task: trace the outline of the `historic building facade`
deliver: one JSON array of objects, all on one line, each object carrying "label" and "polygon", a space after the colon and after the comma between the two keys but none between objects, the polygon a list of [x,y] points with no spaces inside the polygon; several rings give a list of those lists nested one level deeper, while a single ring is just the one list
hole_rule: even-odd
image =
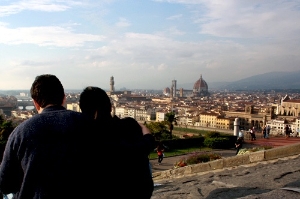
[{"label": "historic building facade", "polygon": [[256,108],[255,109],[253,105],[245,105],[245,111],[223,111],[227,118],[228,117],[232,117],[239,118],[240,124],[240,128],[246,130],[247,130],[253,127],[258,130],[261,130],[263,127],[269,120],[274,119],[275,116],[274,111],[274,107],[270,106],[269,106],[262,108]]},{"label": "historic building facade", "polygon": [[300,100],[298,99],[289,99],[291,98],[287,95],[281,99],[281,103],[277,105],[277,107],[276,114],[282,116],[293,116],[297,117],[300,116],[300,111],[299,113],[300,105]]}]

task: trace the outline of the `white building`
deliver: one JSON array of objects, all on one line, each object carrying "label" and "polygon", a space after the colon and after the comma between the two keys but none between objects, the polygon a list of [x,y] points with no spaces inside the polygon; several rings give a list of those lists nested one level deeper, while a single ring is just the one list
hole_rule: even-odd
[{"label": "white building", "polygon": [[298,132],[299,135],[300,131],[300,117],[299,117],[297,118],[296,119],[294,124],[295,128],[295,132]]},{"label": "white building", "polygon": [[71,111],[81,112],[80,108],[78,103],[68,103],[66,107],[67,110],[73,110]]},{"label": "white building", "polygon": [[293,131],[294,128],[295,130],[295,125],[291,123],[287,124],[284,119],[274,119],[276,120],[271,120],[266,122],[266,125],[270,125],[271,131],[270,129],[270,134],[273,135],[284,135],[285,131],[284,133],[284,128],[286,125],[290,125]]},{"label": "white building", "polygon": [[164,121],[165,119],[165,112],[158,111],[160,112],[156,112],[156,122]]},{"label": "white building", "polygon": [[11,111],[11,114],[14,118],[23,119],[25,120],[31,118],[33,116],[33,112],[31,111]]}]

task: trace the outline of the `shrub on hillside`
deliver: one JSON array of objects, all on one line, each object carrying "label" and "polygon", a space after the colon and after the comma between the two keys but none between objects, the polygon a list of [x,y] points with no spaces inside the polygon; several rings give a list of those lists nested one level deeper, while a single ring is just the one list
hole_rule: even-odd
[{"label": "shrub on hillside", "polygon": [[264,143],[266,144],[261,146],[250,148],[244,148],[240,149],[238,155],[240,155],[254,152],[259,151],[267,150],[272,148],[274,147],[270,144],[268,143]]},{"label": "shrub on hillside", "polygon": [[185,139],[181,139],[163,140],[162,142],[171,149],[181,149],[195,147],[199,147],[199,148],[203,146],[204,138],[205,137],[193,137],[191,138]]},{"label": "shrub on hillside", "polygon": [[207,162],[222,158],[219,154],[210,152],[196,152],[184,158],[182,158],[177,162],[175,163],[174,168],[182,167],[185,166],[190,165]]},{"label": "shrub on hillside", "polygon": [[211,131],[207,133],[206,136],[208,138],[215,138],[220,137],[220,133],[215,131]]},{"label": "shrub on hillside", "polygon": [[228,148],[228,146],[229,138],[227,137],[214,137],[212,138],[205,138],[204,143],[203,141],[204,146],[215,149],[216,148]]}]

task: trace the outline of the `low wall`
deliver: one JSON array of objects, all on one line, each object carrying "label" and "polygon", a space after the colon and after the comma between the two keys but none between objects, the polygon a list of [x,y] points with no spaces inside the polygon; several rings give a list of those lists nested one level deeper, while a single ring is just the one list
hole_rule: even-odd
[{"label": "low wall", "polygon": [[276,159],[300,154],[300,143],[299,143],[278,147],[271,149],[244,154],[216,160],[204,163],[189,165],[184,167],[176,168],[164,171],[158,172],[153,173],[154,181],[156,180],[172,178],[181,177],[192,174],[214,170],[243,165],[264,161]]}]

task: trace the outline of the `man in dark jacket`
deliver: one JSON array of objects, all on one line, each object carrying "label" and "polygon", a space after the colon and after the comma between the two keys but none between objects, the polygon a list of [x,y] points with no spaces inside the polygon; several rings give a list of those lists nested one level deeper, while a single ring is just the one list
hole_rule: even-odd
[{"label": "man in dark jacket", "polygon": [[236,152],[236,156],[238,154],[243,145],[243,141],[242,137],[238,137],[238,138],[235,143]]},{"label": "man in dark jacket", "polygon": [[70,198],[75,199],[84,198],[86,191],[82,186],[82,180],[84,176],[83,165],[77,158],[84,155],[78,144],[83,141],[81,135],[87,124],[81,113],[67,110],[63,106],[65,99],[64,89],[59,79],[55,75],[45,74],[36,77],[33,83],[30,91],[33,102],[38,114],[18,125],[11,134],[6,145],[0,168],[0,191],[4,194],[12,193],[14,198],[23,199],[61,199]]}]

